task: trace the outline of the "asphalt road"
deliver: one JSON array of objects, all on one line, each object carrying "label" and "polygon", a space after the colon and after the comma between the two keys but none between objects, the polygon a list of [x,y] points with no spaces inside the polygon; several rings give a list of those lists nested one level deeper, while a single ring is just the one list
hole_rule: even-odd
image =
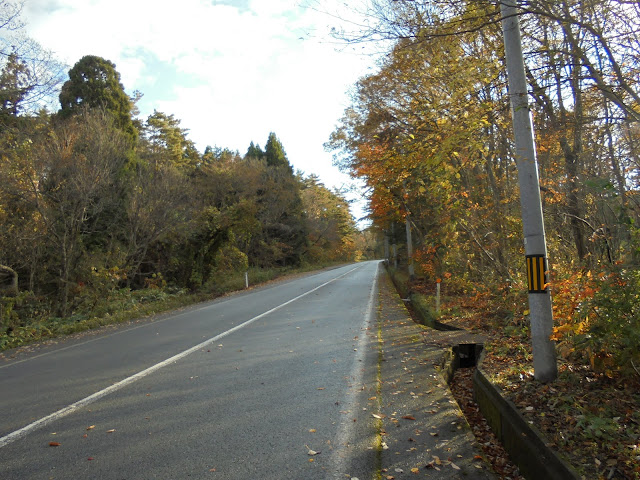
[{"label": "asphalt road", "polygon": [[0,479],[175,479],[194,478],[217,479],[292,479],[371,478],[376,465],[376,431],[370,411],[374,408],[377,356],[375,320],[377,261],[334,269],[275,284],[124,327],[63,341],[0,362]]}]

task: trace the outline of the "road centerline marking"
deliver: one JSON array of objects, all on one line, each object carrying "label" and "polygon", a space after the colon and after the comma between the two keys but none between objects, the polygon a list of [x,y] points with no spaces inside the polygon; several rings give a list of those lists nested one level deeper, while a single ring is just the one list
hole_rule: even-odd
[{"label": "road centerline marking", "polygon": [[243,328],[268,315],[304,297],[340,279],[358,269],[363,267],[360,265],[318,286],[256,316],[211,338],[141,371],[71,404],[57,411],[43,417],[27,425],[0,438],[0,448],[5,446],[52,422],[68,415],[85,406],[90,404],[143,378],[158,370],[179,360]]}]

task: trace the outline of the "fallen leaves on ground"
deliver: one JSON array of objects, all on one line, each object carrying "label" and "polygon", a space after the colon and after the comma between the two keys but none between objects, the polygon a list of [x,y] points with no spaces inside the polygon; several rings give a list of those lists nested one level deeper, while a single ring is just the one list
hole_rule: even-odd
[{"label": "fallen leaves on ground", "polygon": [[[495,473],[502,479],[525,480],[519,473],[519,469],[510,459],[505,449],[491,430],[480,410],[473,398],[473,385],[472,381],[473,369],[460,369],[456,371],[451,387],[453,393],[468,421],[477,440],[480,445],[487,460],[492,466]],[[480,460],[482,457],[477,456],[473,458]]]},{"label": "fallen leaves on ground", "polygon": [[[586,479],[617,479],[640,480],[640,377],[624,378],[597,373],[588,366],[569,359],[560,358],[558,379],[549,385],[538,382],[533,377],[531,347],[527,335],[506,334],[505,329],[492,326],[490,307],[481,302],[474,305],[461,298],[452,300],[456,314],[445,313],[439,320],[470,331],[479,331],[489,338],[485,346],[483,370],[502,390],[505,397],[514,403],[524,417],[544,434],[551,448],[563,455]],[[471,369],[462,369],[457,371],[452,385],[452,389],[487,457],[501,478],[518,479],[517,470],[491,432],[473,399]],[[427,330],[423,335],[426,343],[434,343]]]}]

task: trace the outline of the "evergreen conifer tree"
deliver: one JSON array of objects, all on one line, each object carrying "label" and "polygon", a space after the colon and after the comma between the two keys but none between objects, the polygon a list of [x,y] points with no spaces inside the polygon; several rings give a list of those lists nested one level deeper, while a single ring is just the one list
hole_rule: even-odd
[{"label": "evergreen conifer tree", "polygon": [[265,154],[259,145],[255,145],[252,141],[245,155],[245,159],[252,158],[262,158]]},{"label": "evergreen conifer tree", "polygon": [[293,174],[293,170],[286,156],[283,146],[273,131],[269,135],[265,148],[265,154],[267,165],[272,167],[281,166],[286,166]]},{"label": "evergreen conifer tree", "polygon": [[69,117],[81,110],[81,107],[102,108],[113,116],[115,125],[130,136],[133,140],[137,138],[137,131],[132,121],[131,115],[132,109],[132,101],[125,92],[123,86],[120,82],[120,75],[116,70],[115,64],[108,60],[97,56],[87,55],[80,59],[69,72],[69,79],[63,85],[59,97],[61,106],[60,115],[64,118]]}]

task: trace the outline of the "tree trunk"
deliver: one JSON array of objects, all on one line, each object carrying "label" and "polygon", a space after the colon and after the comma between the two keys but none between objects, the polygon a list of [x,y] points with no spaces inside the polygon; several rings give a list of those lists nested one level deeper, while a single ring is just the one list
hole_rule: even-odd
[{"label": "tree trunk", "polygon": [[407,213],[405,219],[405,223],[407,242],[407,253],[408,271],[410,279],[413,280],[415,276],[415,273],[413,261],[413,251],[411,229],[410,215],[411,214]]},{"label": "tree trunk", "polygon": [[495,251],[498,264],[496,270],[500,271],[504,274],[509,275],[509,267],[508,262],[503,253],[507,251],[506,238],[504,231],[503,220],[507,216],[501,201],[502,196],[493,172],[494,167],[490,158],[487,158],[485,164],[489,189],[491,192],[494,206],[494,210],[499,214],[493,216],[492,221],[496,234],[496,238],[498,243],[498,247]]},{"label": "tree trunk", "polygon": [[384,230],[384,255],[385,261],[387,266],[390,266],[390,254],[389,235],[388,230]]},{"label": "tree trunk", "polygon": [[571,229],[577,254],[579,259],[583,260],[587,254],[584,237],[583,226],[580,220],[583,216],[580,204],[578,173],[578,162],[579,154],[569,146],[567,141],[563,138],[561,142],[565,160],[565,170],[567,177],[567,207],[570,218]]}]

